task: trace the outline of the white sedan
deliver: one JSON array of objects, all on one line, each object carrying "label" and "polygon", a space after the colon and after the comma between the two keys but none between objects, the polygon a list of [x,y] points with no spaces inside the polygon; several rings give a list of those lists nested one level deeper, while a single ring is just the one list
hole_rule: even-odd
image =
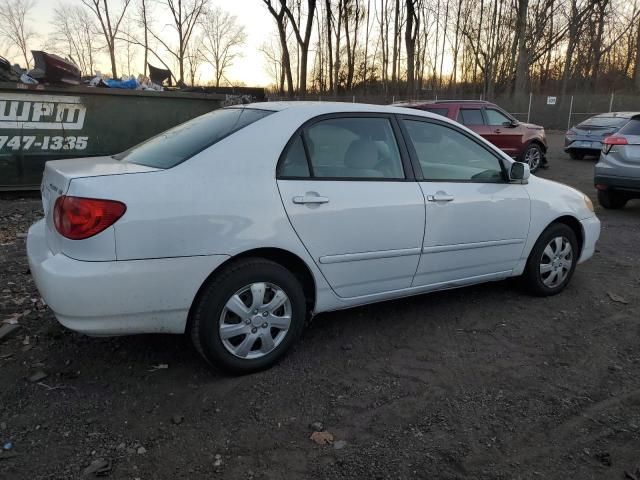
[{"label": "white sedan", "polygon": [[531,176],[526,165],[516,162],[463,126],[427,112],[386,106],[322,103],[263,103],[218,110],[189,121],[113,157],[48,161],[41,186],[45,217],[29,229],[27,248],[31,271],[40,292],[63,326],[91,335],[117,335],[158,332],[188,334],[207,362],[237,372],[250,372],[273,365],[300,336],[307,317],[316,314],[405,296],[520,276],[535,295],[553,295],[565,289],[577,264],[593,256],[601,228],[588,197],[570,187]]}]

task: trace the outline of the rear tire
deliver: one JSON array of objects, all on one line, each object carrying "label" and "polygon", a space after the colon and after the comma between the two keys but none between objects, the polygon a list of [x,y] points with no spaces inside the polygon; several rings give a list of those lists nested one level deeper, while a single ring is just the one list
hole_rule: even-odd
[{"label": "rear tire", "polygon": [[598,201],[601,206],[607,209],[618,209],[622,208],[627,204],[628,198],[621,193],[610,190],[598,190]]},{"label": "rear tire", "polygon": [[585,155],[586,154],[577,152],[571,151],[570,150],[569,155],[572,160],[583,160],[585,157]]},{"label": "rear tire", "polygon": [[560,223],[553,223],[539,237],[530,254],[523,276],[525,286],[529,292],[537,296],[549,296],[558,294],[567,286],[573,275],[579,256],[578,243],[574,231],[567,225]]},{"label": "rear tire", "polygon": [[301,284],[291,272],[279,264],[262,258],[246,258],[233,263],[226,267],[205,286],[192,312],[190,331],[192,341],[197,350],[210,365],[237,374],[251,373],[268,368],[281,359],[289,348],[299,339],[304,327],[306,316],[306,299]]}]

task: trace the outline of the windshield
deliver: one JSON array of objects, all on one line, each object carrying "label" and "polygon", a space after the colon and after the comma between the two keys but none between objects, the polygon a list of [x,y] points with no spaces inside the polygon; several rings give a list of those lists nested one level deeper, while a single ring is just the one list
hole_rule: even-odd
[{"label": "windshield", "polygon": [[228,108],[216,110],[193,119],[170,129],[122,153],[113,156],[114,159],[146,166],[165,169],[170,168],[184,161],[224,138],[274,112],[259,109],[237,108]]},{"label": "windshield", "polygon": [[603,116],[601,117],[593,117],[582,122],[578,127],[619,127],[625,124],[629,120],[628,118],[608,116]]}]

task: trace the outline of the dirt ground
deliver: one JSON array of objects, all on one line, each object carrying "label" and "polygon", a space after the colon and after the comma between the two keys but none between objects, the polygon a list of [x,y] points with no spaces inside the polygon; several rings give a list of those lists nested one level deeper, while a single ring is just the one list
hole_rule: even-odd
[{"label": "dirt ground", "polygon": [[[0,455],[0,479],[79,479],[95,460],[104,460],[105,474],[114,479],[327,479],[530,479],[612,479],[635,478],[640,458],[640,200],[619,211],[596,209],[604,227],[595,258],[579,266],[568,290],[552,298],[533,298],[521,292],[513,280],[400,300],[317,317],[300,342],[281,364],[263,373],[236,378],[210,372],[184,337],[156,335],[105,339],[85,337],[63,329],[43,305],[28,272],[23,238],[28,226],[41,215],[39,198],[0,199],[0,321],[19,313],[21,328],[0,342],[0,441],[13,445]],[[577,187],[595,199],[592,178],[594,160],[572,161],[560,150],[561,135],[553,135],[549,169],[539,175]],[[321,422],[337,441],[332,445],[319,445],[310,440],[312,422]],[[41,372],[46,378],[30,377]]]}]

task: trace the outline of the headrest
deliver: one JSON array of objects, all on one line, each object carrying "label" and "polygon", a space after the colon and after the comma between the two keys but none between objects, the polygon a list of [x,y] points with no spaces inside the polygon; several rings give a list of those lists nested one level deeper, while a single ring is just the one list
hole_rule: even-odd
[{"label": "headrest", "polygon": [[379,161],[378,156],[378,149],[374,143],[366,140],[359,139],[353,141],[348,148],[345,154],[345,166],[356,169],[371,169],[375,167]]}]

